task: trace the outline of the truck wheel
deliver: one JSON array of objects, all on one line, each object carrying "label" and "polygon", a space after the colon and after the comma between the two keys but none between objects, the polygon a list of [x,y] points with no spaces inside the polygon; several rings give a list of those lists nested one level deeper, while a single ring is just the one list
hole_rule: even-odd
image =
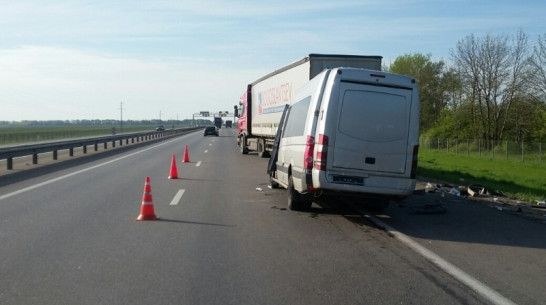
[{"label": "truck wheel", "polygon": [[259,140],[257,144],[258,148],[257,146],[258,156],[261,158],[266,158],[270,157],[270,153],[265,150],[265,144],[263,140]]},{"label": "truck wheel", "polygon": [[288,207],[290,210],[299,211],[303,210],[308,209],[311,207],[312,203],[311,201],[307,199],[301,194],[297,192],[294,188],[292,176],[289,176],[288,182],[288,186],[287,188],[288,194],[287,199]]},{"label": "truck wheel", "polygon": [[248,154],[248,147],[246,145],[246,137],[242,136],[241,138],[240,136],[240,140],[239,142],[241,154]]}]

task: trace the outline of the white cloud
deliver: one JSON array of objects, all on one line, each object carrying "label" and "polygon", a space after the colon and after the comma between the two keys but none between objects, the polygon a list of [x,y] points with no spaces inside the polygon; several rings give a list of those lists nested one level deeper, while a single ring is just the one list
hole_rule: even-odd
[{"label": "white cloud", "polygon": [[449,51],[461,39],[470,34],[495,33],[514,33],[521,28],[533,39],[544,31],[544,2],[532,0],[526,5],[488,1],[452,0],[443,1],[421,0],[376,1],[346,0],[333,1],[307,0],[296,2],[286,0],[274,1],[213,0],[204,2],[198,0],[116,1],[26,0],[14,1],[0,0],[0,91],[0,103],[10,109],[0,111],[0,119],[25,119],[45,117],[74,119],[79,118],[117,118],[121,100],[129,116],[138,119],[158,116],[159,112],[179,114],[229,107],[236,103],[246,84],[271,71],[311,53],[325,53],[381,55],[388,64],[398,56],[410,53],[432,54],[433,59],[447,59]]},{"label": "white cloud", "polygon": [[120,101],[124,103],[128,119],[157,119],[161,111],[163,118],[184,118],[203,110],[215,111],[231,109],[245,89],[246,84],[259,76],[262,72],[241,69],[235,73],[230,69],[226,69],[214,62],[198,61],[180,58],[167,61],[148,61],[104,56],[68,49],[29,46],[0,52],[0,66],[3,71],[0,75],[0,99],[5,106],[0,115],[0,120],[51,119],[102,119],[118,117]]}]

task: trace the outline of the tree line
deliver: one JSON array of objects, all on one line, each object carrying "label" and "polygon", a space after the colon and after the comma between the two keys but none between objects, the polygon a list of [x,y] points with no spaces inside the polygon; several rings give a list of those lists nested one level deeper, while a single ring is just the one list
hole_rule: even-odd
[{"label": "tree line", "polygon": [[449,66],[442,60],[435,62],[431,60],[431,55],[411,54],[400,56],[385,70],[414,77],[418,81],[421,103],[421,135],[429,137],[471,139],[482,139],[486,144],[500,141],[535,142],[546,142],[546,38],[539,35],[537,41],[530,41],[528,36],[521,30],[513,35],[487,35],[479,37],[470,35],[457,42],[456,47],[450,51],[451,62]]}]

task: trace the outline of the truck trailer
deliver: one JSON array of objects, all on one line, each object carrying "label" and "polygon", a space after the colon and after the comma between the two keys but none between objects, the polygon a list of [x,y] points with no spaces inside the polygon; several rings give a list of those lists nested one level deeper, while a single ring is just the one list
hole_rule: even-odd
[{"label": "truck trailer", "polygon": [[222,126],[222,118],[220,117],[214,117],[214,124],[219,130]]},{"label": "truck trailer", "polygon": [[237,126],[238,130],[237,143],[242,154],[247,154],[252,151],[257,152],[260,157],[268,158],[270,155],[283,110],[290,104],[296,91],[325,69],[330,69],[338,67],[344,67],[361,68],[380,71],[382,56],[310,54],[303,58],[268,74],[248,85],[246,90],[240,99],[239,106],[234,106],[235,114],[238,118]]}]

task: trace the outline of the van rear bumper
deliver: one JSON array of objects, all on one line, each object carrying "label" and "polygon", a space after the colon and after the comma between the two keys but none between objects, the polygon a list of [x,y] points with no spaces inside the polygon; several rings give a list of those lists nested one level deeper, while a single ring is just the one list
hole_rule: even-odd
[{"label": "van rear bumper", "polygon": [[312,186],[323,191],[328,191],[354,193],[363,193],[390,196],[406,196],[411,194],[414,192],[416,184],[416,179],[401,177],[366,175],[368,176],[349,175],[329,174],[313,171],[312,180]]}]

